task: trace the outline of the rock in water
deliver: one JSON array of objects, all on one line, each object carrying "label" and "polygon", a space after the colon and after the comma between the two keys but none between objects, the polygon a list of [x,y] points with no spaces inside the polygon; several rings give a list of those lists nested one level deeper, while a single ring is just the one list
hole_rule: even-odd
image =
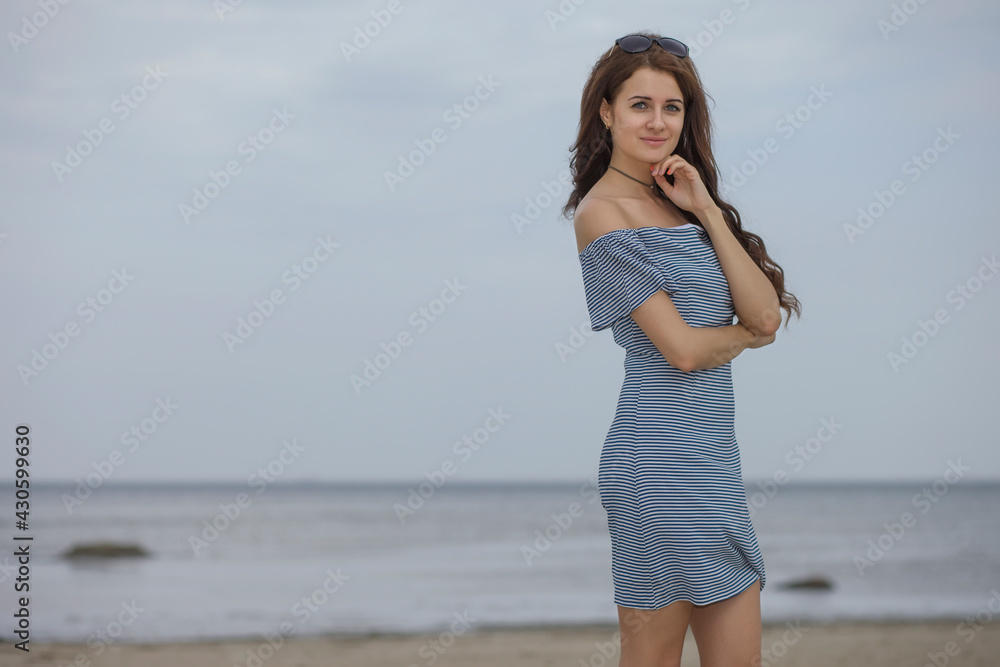
[{"label": "rock in water", "polygon": [[832,582],[827,578],[819,576],[814,576],[795,580],[781,584],[778,587],[783,590],[831,590],[833,586]]},{"label": "rock in water", "polygon": [[143,557],[148,556],[148,552],[138,544],[124,544],[108,542],[76,544],[61,555],[66,559],[97,559]]}]

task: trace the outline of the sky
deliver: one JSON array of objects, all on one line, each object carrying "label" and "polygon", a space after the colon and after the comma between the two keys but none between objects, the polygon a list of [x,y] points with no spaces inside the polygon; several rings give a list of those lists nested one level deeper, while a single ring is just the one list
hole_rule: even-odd
[{"label": "sky", "polygon": [[[933,481],[960,464],[967,480],[1000,480],[1000,437],[996,428],[1000,289],[996,173],[1000,6],[984,1],[799,3],[720,0],[713,2],[299,2],[181,0],[173,3],[77,2],[62,4],[18,0],[1,6],[0,165],[5,195],[0,220],[2,438],[13,446],[19,424],[30,428],[32,480],[82,483],[247,480],[263,471],[278,481],[593,480],[622,381],[624,352],[607,332],[590,333],[572,222],[560,217],[583,85],[595,61],[621,35],[648,29],[686,41],[712,101],[715,153],[729,200],[781,268],[804,310],[768,347],[743,352],[733,363],[737,436],[747,481]],[[1,479],[14,480],[15,457],[11,448],[0,462]]]}]

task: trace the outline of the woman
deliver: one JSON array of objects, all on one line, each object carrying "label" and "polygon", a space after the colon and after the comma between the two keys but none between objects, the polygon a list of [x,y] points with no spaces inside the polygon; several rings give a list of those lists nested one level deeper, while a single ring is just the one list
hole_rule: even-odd
[{"label": "woman", "polygon": [[571,161],[575,188],[562,212],[573,216],[587,304],[594,332],[611,327],[615,341],[626,349],[624,382],[600,458],[598,488],[608,517],[612,548],[612,576],[620,623],[623,667],[679,665],[685,632],[690,624],[704,667],[760,664],[761,627],[759,594],[765,583],[764,564],[749,515],[735,432],[731,360],[743,351],[772,343],[782,320],[780,308],[800,315],[800,302],[784,289],[783,270],[770,259],[760,237],[742,229],[738,211],[720,199],[705,92],[684,43],[651,33],[620,37],[595,65],[584,88],[579,132]]}]

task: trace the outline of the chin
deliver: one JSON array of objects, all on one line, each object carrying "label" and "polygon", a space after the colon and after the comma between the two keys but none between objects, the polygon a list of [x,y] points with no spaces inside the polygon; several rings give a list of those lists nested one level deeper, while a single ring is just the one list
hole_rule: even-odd
[{"label": "chin", "polygon": [[664,144],[660,147],[656,148],[648,145],[640,139],[637,140],[639,151],[643,158],[650,157],[649,161],[661,161],[671,155],[676,148],[676,144]]}]

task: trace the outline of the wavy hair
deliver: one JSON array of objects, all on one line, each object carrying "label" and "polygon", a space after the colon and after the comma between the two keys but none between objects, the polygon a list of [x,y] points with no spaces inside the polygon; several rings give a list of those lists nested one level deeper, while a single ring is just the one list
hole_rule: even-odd
[{"label": "wavy hair", "polygon": [[[644,67],[670,74],[675,78],[684,98],[685,114],[682,131],[674,152],[697,169],[709,193],[722,212],[728,226],[742,247],[771,282],[779,298],[779,306],[791,316],[792,312],[801,318],[801,302],[784,288],[784,270],[769,257],[761,237],[743,229],[740,215],[734,206],[722,200],[718,191],[720,172],[712,152],[712,126],[707,104],[708,96],[690,56],[683,58],[672,55],[655,43],[645,52],[630,54],[613,45],[595,64],[583,89],[579,129],[576,141],[571,148],[570,166],[574,188],[561,212],[564,219],[574,213],[580,202],[608,169],[612,153],[611,131],[601,121],[600,110],[602,99],[612,104],[625,81],[638,69]],[[681,210],[688,222],[701,226],[700,222],[692,212]],[[641,32],[654,40],[663,36],[652,32]],[[670,183],[673,179],[665,175]]]}]

